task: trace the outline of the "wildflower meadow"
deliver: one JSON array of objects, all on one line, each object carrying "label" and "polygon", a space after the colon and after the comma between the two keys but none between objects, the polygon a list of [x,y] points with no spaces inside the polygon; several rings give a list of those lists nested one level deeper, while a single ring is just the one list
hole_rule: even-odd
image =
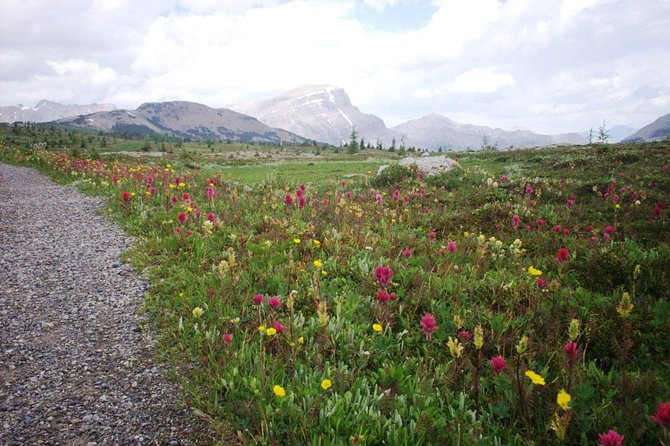
[{"label": "wildflower meadow", "polygon": [[71,156],[65,152],[2,146],[0,161],[36,167],[60,182],[74,183],[87,193],[108,197],[107,211],[138,243],[126,256],[150,283],[145,308],[160,339],[157,351],[178,370],[188,404],[197,409],[230,444],[509,445],[571,444],[588,445],[669,445],[670,434],[670,143],[654,143],[450,154],[459,164],[449,172],[427,178],[412,168],[393,165],[378,175],[371,171],[355,182],[338,174],[315,181],[284,181],[273,177],[251,182],[236,181],[231,171],[198,159]]}]

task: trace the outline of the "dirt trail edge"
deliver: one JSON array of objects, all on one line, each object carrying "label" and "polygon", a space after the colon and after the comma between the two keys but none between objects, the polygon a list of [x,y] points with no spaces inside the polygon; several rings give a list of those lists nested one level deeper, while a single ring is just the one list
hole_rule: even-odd
[{"label": "dirt trail edge", "polygon": [[72,187],[57,185],[33,170],[0,164],[0,445],[128,445],[141,444],[182,445],[215,443],[205,424],[179,403],[179,389],[164,376],[165,367],[152,362],[152,339],[138,328],[142,318],[136,314],[142,302],[145,285],[130,266],[120,263],[119,254],[133,243],[116,225],[96,212],[106,203],[103,199],[87,197]]}]

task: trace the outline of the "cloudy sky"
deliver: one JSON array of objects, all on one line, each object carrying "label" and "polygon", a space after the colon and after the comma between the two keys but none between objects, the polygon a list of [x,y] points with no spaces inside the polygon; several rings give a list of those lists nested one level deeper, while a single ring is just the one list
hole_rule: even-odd
[{"label": "cloudy sky", "polygon": [[457,121],[511,129],[524,128],[547,133],[597,128],[604,119],[610,125],[623,124],[639,127],[670,111],[670,0],[120,0],[3,0],[3,13],[0,19],[0,105],[33,104],[44,98],[66,103],[110,102],[123,108],[134,108],[146,101],[191,100],[219,107],[266,98],[304,84],[331,84],[343,87],[360,110],[381,116],[389,126],[436,111]]}]

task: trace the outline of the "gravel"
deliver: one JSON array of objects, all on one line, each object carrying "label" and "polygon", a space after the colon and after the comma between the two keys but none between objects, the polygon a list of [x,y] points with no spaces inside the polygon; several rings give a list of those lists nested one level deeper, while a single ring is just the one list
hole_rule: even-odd
[{"label": "gravel", "polygon": [[133,244],[120,229],[98,212],[105,204],[104,199],[87,197],[72,187],[56,185],[33,170],[0,164],[0,445],[107,445],[162,444],[171,445],[214,444],[214,439],[205,422],[180,402],[180,389],[164,376],[168,367],[153,362],[151,335],[142,330],[142,318],[138,313],[147,286],[130,266],[120,262],[119,255]]}]

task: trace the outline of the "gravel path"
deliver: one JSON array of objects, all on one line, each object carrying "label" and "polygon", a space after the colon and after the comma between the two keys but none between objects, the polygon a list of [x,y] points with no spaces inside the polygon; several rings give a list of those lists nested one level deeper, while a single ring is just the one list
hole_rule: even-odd
[{"label": "gravel path", "polygon": [[118,255],[132,244],[119,228],[97,213],[105,200],[84,196],[72,187],[59,186],[32,170],[0,164],[0,445],[116,445],[155,444],[178,445],[214,443],[205,423],[180,404],[178,388],[164,377],[164,367],[151,362],[151,338],[140,330],[141,318],[137,313],[146,286],[129,266],[120,263]]}]

